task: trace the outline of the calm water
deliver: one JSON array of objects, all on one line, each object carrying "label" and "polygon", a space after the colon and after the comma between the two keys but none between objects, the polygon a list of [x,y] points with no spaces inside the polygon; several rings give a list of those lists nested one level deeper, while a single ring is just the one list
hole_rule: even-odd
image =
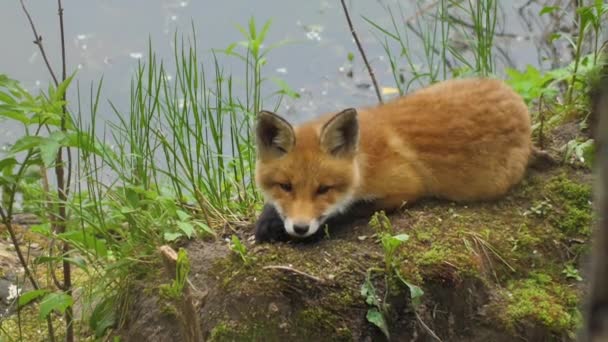
[{"label": "calm water", "polygon": [[[265,75],[281,77],[303,96],[299,99],[287,101],[280,111],[296,122],[325,112],[338,110],[344,107],[375,104],[375,97],[372,89],[364,87],[369,81],[352,40],[339,1],[255,0],[190,1],[162,0],[64,0],[67,50],[69,70],[79,69],[77,78],[85,90],[90,83],[104,77],[103,97],[110,99],[121,108],[127,108],[130,81],[139,58],[145,59],[148,39],[150,37],[157,54],[171,60],[173,35],[175,31],[189,33],[193,22],[197,32],[199,50],[204,58],[209,57],[210,48],[222,48],[242,38],[235,25],[245,25],[252,15],[259,24],[270,18],[273,22],[267,39],[269,43],[285,39],[295,40],[299,42],[280,48],[270,54]],[[0,71],[23,82],[24,86],[33,91],[48,84],[49,77],[37,48],[32,42],[33,35],[17,0],[4,1],[0,15],[0,44],[2,48]],[[501,50],[498,64],[521,68],[528,64],[539,66],[549,52],[536,47],[548,25],[536,16],[541,6],[533,4],[518,11],[527,1],[504,1],[496,41]],[[352,0],[348,2],[357,29],[378,76],[381,86],[393,86],[388,62],[369,25],[360,18],[364,15],[382,24],[388,24],[389,18],[381,5],[397,1]],[[52,63],[59,73],[59,38],[55,1],[26,1]],[[0,142],[5,143],[12,140],[15,131],[6,123],[0,123]],[[349,52],[355,53],[354,77],[348,78],[344,70]],[[408,13],[415,14],[415,1],[400,1]],[[103,119],[110,119],[114,116],[105,105],[101,115]],[[420,6],[425,7],[435,1],[422,1]],[[75,99],[74,90],[69,97]]]}]

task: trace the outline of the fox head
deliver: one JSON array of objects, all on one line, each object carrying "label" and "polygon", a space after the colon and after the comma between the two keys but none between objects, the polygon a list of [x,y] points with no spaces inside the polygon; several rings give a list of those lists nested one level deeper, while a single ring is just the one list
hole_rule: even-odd
[{"label": "fox head", "polygon": [[359,184],[359,173],[356,160],[359,141],[359,129],[356,109],[347,109],[331,117],[322,125],[308,124],[294,127],[278,115],[264,110],[258,114],[256,130],[257,159],[256,168],[256,182],[268,202],[274,206],[282,217],[286,231],[289,235],[302,238],[310,236],[317,232],[326,219],[345,209],[352,203],[355,190]]}]

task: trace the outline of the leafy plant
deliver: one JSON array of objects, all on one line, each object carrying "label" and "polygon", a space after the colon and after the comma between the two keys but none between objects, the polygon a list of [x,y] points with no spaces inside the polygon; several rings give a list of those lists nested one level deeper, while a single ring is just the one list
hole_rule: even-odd
[{"label": "leafy plant", "polygon": [[176,268],[176,272],[175,277],[170,285],[163,285],[161,288],[161,292],[169,298],[174,300],[180,298],[182,295],[183,289],[188,279],[188,275],[190,271],[190,262],[188,258],[187,253],[184,248],[180,248],[177,253]]},{"label": "leafy plant", "polygon": [[229,244],[229,248],[237,255],[238,255],[243,262],[246,266],[250,265],[253,261],[254,259],[255,258],[249,255],[246,247],[240,240],[237,236],[233,234],[231,238],[231,243]]},{"label": "leafy plant", "polygon": [[[390,341],[390,335],[386,317],[390,310],[387,300],[390,290],[395,278],[404,285],[407,286],[410,294],[410,301],[415,309],[420,304],[420,298],[423,294],[422,289],[405,280],[396,267],[397,260],[395,256],[398,249],[402,244],[408,241],[409,237],[407,234],[402,234],[392,235],[394,230],[390,220],[383,211],[374,214],[369,222],[370,226],[375,229],[384,253],[384,269],[371,268],[367,270],[366,278],[361,287],[361,294],[365,299],[369,307],[366,317],[369,322],[377,326]],[[372,272],[382,272],[383,276],[385,292],[381,297],[372,280]]]},{"label": "leafy plant", "polygon": [[582,140],[574,139],[566,143],[564,158],[566,162],[574,164],[578,163],[582,164],[591,169],[594,163],[595,153],[595,144],[593,139]]},{"label": "leafy plant", "polygon": [[365,299],[366,303],[372,307],[367,311],[366,318],[368,321],[378,327],[386,337],[390,340],[390,335],[387,322],[384,314],[386,310],[385,304],[380,297],[376,289],[371,280],[371,272],[368,271],[365,281],[361,287],[361,294]]},{"label": "leafy plant", "polygon": [[584,279],[580,276],[580,275],[579,271],[573,265],[569,264],[567,264],[561,273],[565,275],[566,279],[573,279],[580,282]]}]

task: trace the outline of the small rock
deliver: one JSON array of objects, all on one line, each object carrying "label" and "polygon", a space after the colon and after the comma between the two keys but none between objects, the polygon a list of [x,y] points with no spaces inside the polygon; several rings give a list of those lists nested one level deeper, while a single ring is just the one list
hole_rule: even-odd
[{"label": "small rock", "polygon": [[279,311],[279,310],[278,306],[274,303],[270,303],[268,309],[271,312],[275,313]]},{"label": "small rock", "polygon": [[369,236],[361,235],[363,236],[358,236],[358,240],[363,241],[367,239],[368,237]]}]

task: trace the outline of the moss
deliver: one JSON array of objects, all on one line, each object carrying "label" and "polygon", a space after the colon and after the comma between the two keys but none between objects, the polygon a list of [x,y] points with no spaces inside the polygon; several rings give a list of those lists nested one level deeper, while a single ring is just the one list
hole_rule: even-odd
[{"label": "moss", "polygon": [[563,200],[567,200],[572,205],[581,209],[589,207],[589,203],[592,198],[592,188],[588,185],[575,182],[567,178],[566,174],[561,174],[550,181],[548,188],[553,193]]},{"label": "moss", "polygon": [[564,233],[570,235],[578,235],[589,236],[591,232],[592,216],[590,209],[581,209],[570,206],[565,206],[563,215],[562,213],[559,218],[555,220],[555,225]]},{"label": "moss", "polygon": [[248,316],[247,319],[241,319],[238,321],[226,320],[218,322],[211,331],[208,341],[232,341],[236,342],[263,341],[282,341],[280,323],[276,320],[268,320],[270,319],[258,320]]},{"label": "moss", "polygon": [[438,245],[434,245],[431,249],[423,253],[417,257],[417,261],[418,265],[423,266],[427,266],[440,264],[444,261],[448,260],[448,253],[449,249],[444,246]]},{"label": "moss", "polygon": [[326,334],[321,333],[322,336],[332,336],[332,340],[341,341],[347,341],[352,340],[352,333],[348,327],[343,323],[339,315],[331,312],[324,308],[318,307],[314,307],[300,311],[296,320],[297,326],[303,336],[307,334],[310,335],[310,331],[320,331],[330,329],[333,331],[326,331]]},{"label": "moss", "polygon": [[553,281],[550,275],[540,273],[532,273],[529,278],[508,282],[507,291],[501,292],[507,304],[503,318],[508,327],[513,328],[519,325],[531,323],[539,324],[558,334],[573,332],[580,323],[580,314],[577,309],[578,298],[576,293],[573,289]]},{"label": "moss", "polygon": [[559,207],[552,221],[555,227],[565,234],[572,236],[589,236],[591,231],[591,226],[593,217],[590,203],[592,199],[592,188],[588,185],[574,182],[566,177],[563,173],[562,175],[555,177],[549,182],[548,189],[554,203]]}]

